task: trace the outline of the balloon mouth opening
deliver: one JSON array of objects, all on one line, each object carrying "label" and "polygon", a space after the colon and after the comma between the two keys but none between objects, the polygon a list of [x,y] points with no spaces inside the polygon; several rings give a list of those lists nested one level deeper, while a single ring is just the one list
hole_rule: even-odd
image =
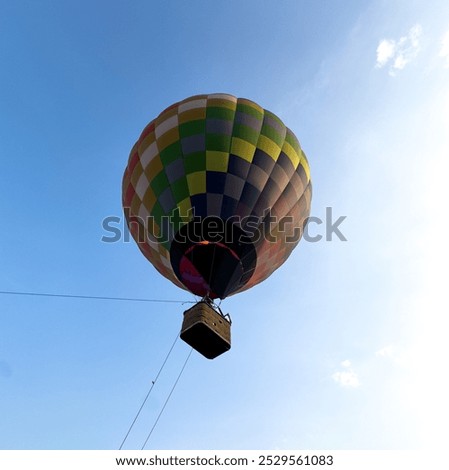
[{"label": "balloon mouth opening", "polygon": [[[213,299],[226,297],[237,291],[247,283],[253,274],[256,264],[256,251],[253,244],[241,229],[234,224],[226,223],[217,217],[210,217],[199,220],[192,221],[182,227],[174,237],[170,251],[171,264],[178,279],[186,288],[194,294],[203,297],[207,296]],[[218,222],[217,218],[221,223],[222,230],[217,230]]]},{"label": "balloon mouth opening", "polygon": [[213,299],[221,297],[224,293],[218,284],[224,283],[217,283],[217,275],[214,271],[214,266],[219,267],[220,270],[233,271],[237,271],[239,275],[243,274],[243,268],[240,259],[232,249],[221,243],[217,243],[206,241],[202,241],[188,248],[180,260],[180,264],[181,282],[192,292],[196,295],[203,297],[207,296]]}]

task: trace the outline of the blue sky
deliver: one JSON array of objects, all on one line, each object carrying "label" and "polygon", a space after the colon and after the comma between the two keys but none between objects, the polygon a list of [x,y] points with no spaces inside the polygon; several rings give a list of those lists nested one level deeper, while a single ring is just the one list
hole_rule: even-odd
[{"label": "blue sky", "polygon": [[[289,259],[268,281],[222,303],[233,319],[231,351],[211,362],[194,353],[146,448],[163,449],[407,449],[442,445],[444,437],[438,430],[449,417],[445,376],[447,352],[444,314],[448,253],[445,243],[449,133],[449,5],[443,1],[189,1],[0,1],[0,156],[2,167],[0,190],[0,290],[165,299],[190,301],[193,297],[159,276],[132,242],[102,243],[102,219],[121,215],[121,179],[131,147],[146,124],[169,104],[197,93],[225,92],[251,99],[279,115],[297,135],[309,159],[314,187],[312,214],[323,218],[327,207],[346,218],[341,227],[348,241],[301,243]],[[0,295],[0,449],[117,449],[179,329],[184,305]],[[190,348],[179,341],[125,447],[140,449]]]}]

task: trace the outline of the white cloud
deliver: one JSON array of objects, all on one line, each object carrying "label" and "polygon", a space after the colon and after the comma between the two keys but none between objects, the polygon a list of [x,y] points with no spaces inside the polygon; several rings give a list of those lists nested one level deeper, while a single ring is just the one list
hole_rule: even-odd
[{"label": "white cloud", "polygon": [[376,356],[384,359],[390,361],[390,363],[394,364],[401,367],[406,367],[408,363],[407,355],[403,350],[399,350],[391,345],[388,345],[375,352]]},{"label": "white cloud", "polygon": [[341,370],[336,372],[332,375],[332,379],[337,383],[344,387],[352,388],[356,388],[360,386],[360,382],[357,375],[351,368],[351,362],[348,360],[346,360],[341,363],[341,366],[346,370]]},{"label": "white cloud", "polygon": [[381,68],[394,56],[395,52],[395,42],[391,40],[383,39],[379,44],[377,48],[377,58],[376,67]]},{"label": "white cloud", "polygon": [[359,380],[356,373],[353,371],[338,371],[332,375],[333,380],[338,383],[342,386],[345,387],[355,388],[359,386],[360,384]]},{"label": "white cloud", "polygon": [[389,361],[394,364],[400,367],[410,367],[410,363],[411,363],[409,355],[406,349],[400,348],[395,347],[391,345],[388,345],[375,352],[375,355]]},{"label": "white cloud", "polygon": [[445,68],[449,68],[449,29],[443,36],[441,42],[441,48],[439,54],[439,56],[446,60]]},{"label": "white cloud", "polygon": [[376,62],[376,68],[382,68],[388,64],[389,64],[389,74],[392,76],[396,75],[398,71],[403,69],[409,63],[416,58],[420,49],[420,41],[422,34],[422,28],[419,23],[411,28],[406,36],[403,36],[397,40],[389,39],[382,39],[379,43],[376,51],[377,55]]},{"label": "white cloud", "polygon": [[385,347],[380,349],[381,350],[376,351],[376,356],[385,357],[393,357],[393,347],[390,345]]}]

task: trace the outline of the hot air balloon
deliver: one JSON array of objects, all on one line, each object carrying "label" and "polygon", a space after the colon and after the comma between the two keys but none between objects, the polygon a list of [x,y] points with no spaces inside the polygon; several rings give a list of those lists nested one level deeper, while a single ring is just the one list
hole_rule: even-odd
[{"label": "hot air balloon", "polygon": [[292,131],[275,115],[252,101],[226,94],[210,94],[190,97],[167,108],[148,124],[131,150],[123,181],[123,207],[129,230],[142,253],[161,274],[178,286],[203,299],[184,314],[181,337],[206,357],[215,357],[230,348],[230,321],[214,303],[214,299],[223,299],[260,283],[284,263],[299,241],[310,210],[312,189],[308,161]]}]

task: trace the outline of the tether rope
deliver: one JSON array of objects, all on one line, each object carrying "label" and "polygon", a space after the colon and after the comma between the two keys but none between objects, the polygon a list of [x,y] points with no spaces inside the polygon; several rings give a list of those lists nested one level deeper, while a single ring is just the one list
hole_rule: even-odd
[{"label": "tether rope", "polygon": [[154,430],[162,414],[165,409],[167,404],[177,385],[185,368],[192,353],[193,349],[194,348],[191,348],[176,380],[163,406],[152,427],[141,449],[142,450],[144,449]]},{"label": "tether rope", "polygon": [[80,295],[64,294],[48,293],[30,292],[8,291],[0,291],[0,294],[5,295],[11,295],[34,296],[50,297],[69,298],[86,299],[103,300],[126,301],[146,302],[169,303],[196,303],[192,301],[171,300],[165,299],[157,299],[135,298],[118,297],[98,296]]},{"label": "tether rope", "polygon": [[149,390],[142,403],[138,411],[127,432],[119,448],[121,450],[132,429],[140,414],[155,385],[167,361],[170,356],[173,349],[179,337],[179,333],[177,335],[160,368],[154,380],[153,380]]}]

